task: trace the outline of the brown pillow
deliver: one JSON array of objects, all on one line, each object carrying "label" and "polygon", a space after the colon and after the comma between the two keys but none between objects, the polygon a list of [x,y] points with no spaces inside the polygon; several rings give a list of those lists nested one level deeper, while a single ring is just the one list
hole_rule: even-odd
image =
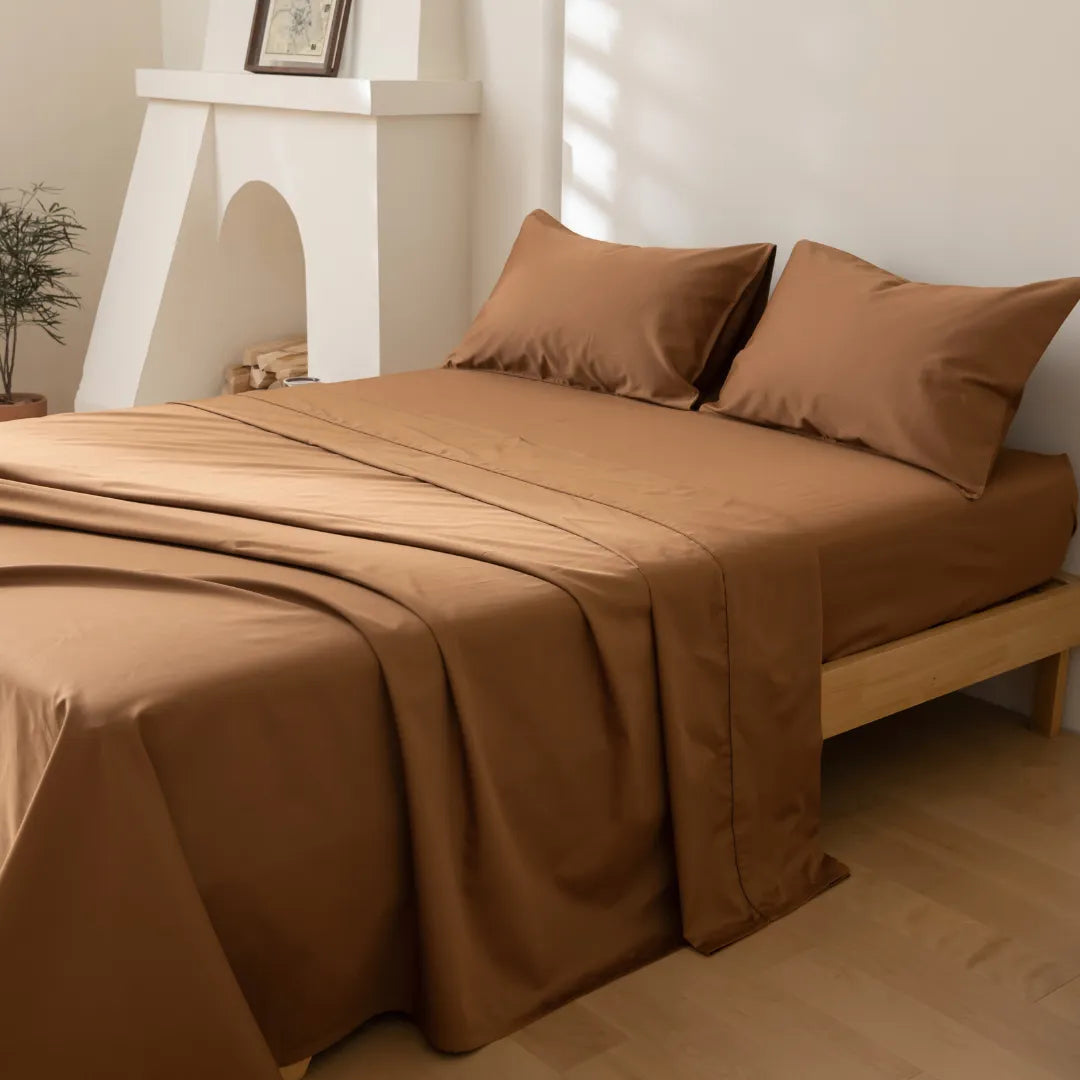
[{"label": "brown pillow", "polygon": [[927,469],[955,483],[971,498],[981,496],[1036,364],[1080,298],[1080,277],[1011,288],[941,286],[910,282],[836,249],[804,240],[798,244],[749,346],[738,356],[716,404],[704,410],[852,444]]},{"label": "brown pillow", "polygon": [[703,250],[644,248],[607,243],[578,236],[541,210],[527,217],[499,282],[470,330],[446,363],[451,367],[490,370],[688,409],[698,402],[701,390],[713,386],[726,370],[759,309],[757,298],[768,291],[776,247],[766,244]]}]

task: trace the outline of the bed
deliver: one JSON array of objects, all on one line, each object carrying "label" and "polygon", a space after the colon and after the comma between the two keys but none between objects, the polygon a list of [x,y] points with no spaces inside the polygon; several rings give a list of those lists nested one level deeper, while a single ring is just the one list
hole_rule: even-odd
[{"label": "bed", "polygon": [[[1043,661],[1044,727],[1060,712],[1065,652],[1080,640],[1075,583],[1055,580],[1074,529],[1077,494],[1066,459],[1007,451],[984,497],[973,503],[937,476],[877,456],[731,420],[483,372],[443,371],[22,425],[0,433],[0,1000],[8,1032],[0,1045],[0,1074],[270,1080],[386,1010],[411,1013],[439,1049],[468,1050],[685,941],[710,952],[779,918],[845,876],[817,842],[821,736],[1029,660]],[[968,659],[941,672],[943,652]]]}]

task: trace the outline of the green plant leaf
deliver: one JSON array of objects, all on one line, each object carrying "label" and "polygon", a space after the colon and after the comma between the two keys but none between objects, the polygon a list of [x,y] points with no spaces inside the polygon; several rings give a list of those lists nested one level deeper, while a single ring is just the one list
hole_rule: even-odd
[{"label": "green plant leaf", "polygon": [[72,210],[55,200],[46,201],[46,197],[56,194],[58,190],[39,183],[8,196],[10,189],[0,191],[0,401],[11,402],[19,331],[22,326],[37,327],[58,344],[64,344],[61,332],[64,312],[80,306],[80,298],[65,282],[74,274],[56,261],[70,252],[81,252],[76,240],[85,231]]}]

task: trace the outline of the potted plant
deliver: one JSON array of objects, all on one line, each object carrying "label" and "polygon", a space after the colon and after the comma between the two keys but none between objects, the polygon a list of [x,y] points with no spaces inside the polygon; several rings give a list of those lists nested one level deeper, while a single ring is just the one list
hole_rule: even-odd
[{"label": "potted plant", "polygon": [[40,394],[15,394],[13,385],[20,327],[39,327],[55,342],[63,344],[60,329],[62,311],[80,306],[79,299],[66,283],[72,272],[57,264],[57,258],[77,249],[76,240],[83,229],[69,208],[46,199],[55,192],[40,183],[27,190],[19,190],[12,199],[0,198],[0,422],[46,415],[48,401]]}]

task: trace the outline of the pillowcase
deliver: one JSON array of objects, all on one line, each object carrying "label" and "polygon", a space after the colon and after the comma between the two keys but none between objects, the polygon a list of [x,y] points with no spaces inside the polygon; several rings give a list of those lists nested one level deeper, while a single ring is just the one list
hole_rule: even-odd
[{"label": "pillowcase", "polygon": [[767,296],[776,249],[770,244],[699,250],[644,248],[608,243],[579,236],[540,210],[527,217],[496,288],[462,342],[446,361],[449,367],[494,371],[687,409],[722,378],[760,311],[759,297]]},{"label": "pillowcase", "polygon": [[716,403],[705,411],[845,442],[927,469],[955,483],[972,499],[982,495],[1033,369],[1080,298],[1080,277],[1011,288],[942,286],[910,282],[839,250],[801,240],[750,343],[738,357]]},{"label": "pillowcase", "polygon": [[711,354],[703,375],[694,381],[699,391],[699,403],[715,401],[732,368],[735,357],[746,347],[765,312],[772,286],[777,252],[775,246],[769,245],[770,250],[766,264],[762,269],[758,277],[745,291],[742,299],[733,311]]}]

